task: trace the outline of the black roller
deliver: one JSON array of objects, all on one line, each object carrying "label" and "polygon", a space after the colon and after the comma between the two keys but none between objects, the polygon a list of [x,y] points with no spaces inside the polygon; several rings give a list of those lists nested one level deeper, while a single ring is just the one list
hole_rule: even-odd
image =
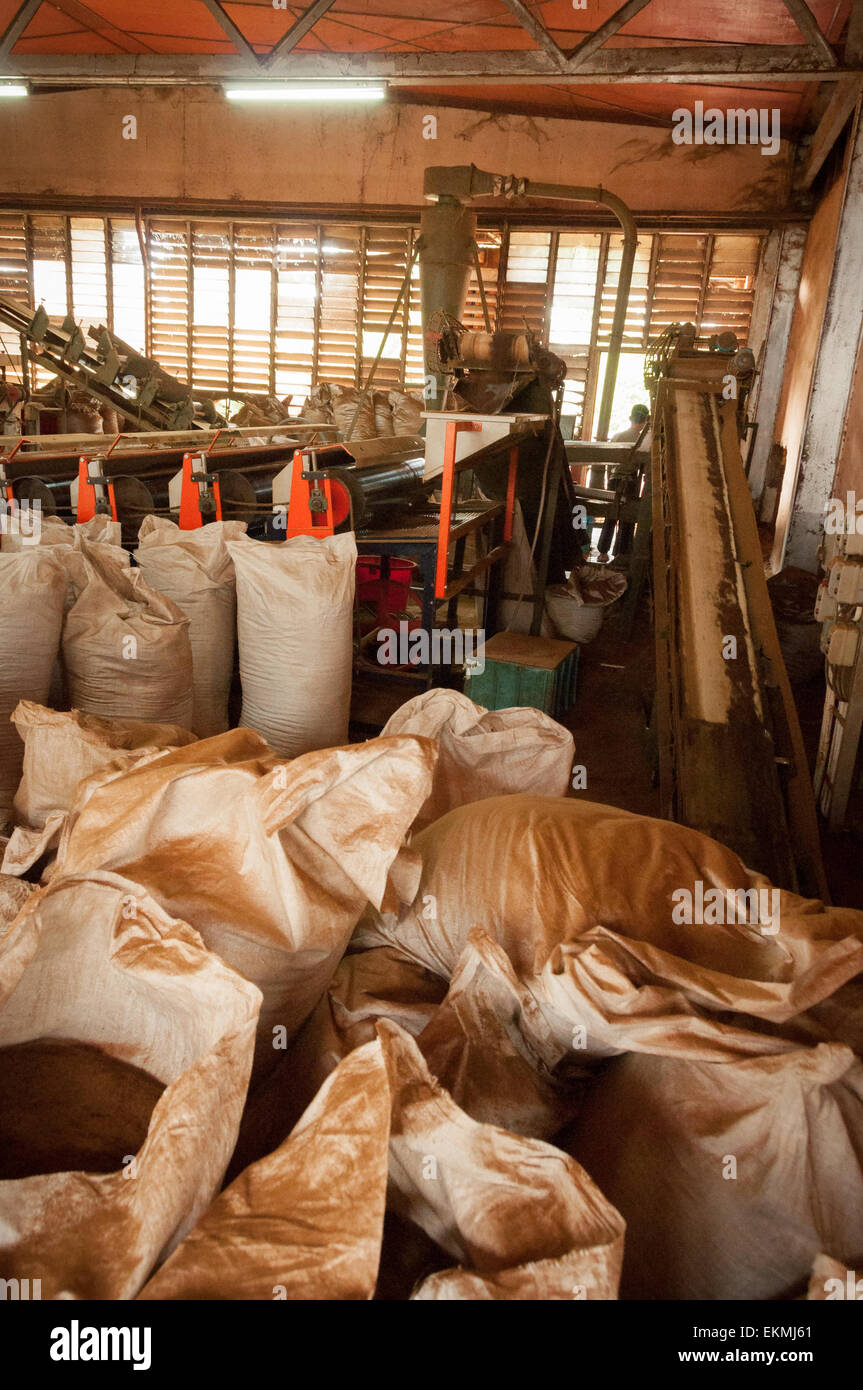
[{"label": "black roller", "polygon": [[435,480],[424,481],[424,460],[420,458],[398,463],[387,463],[361,468],[350,466],[334,468],[325,471],[331,478],[342,483],[350,494],[355,527],[361,528],[381,511],[422,501],[435,485]]},{"label": "black roller", "polygon": [[149,488],[136,477],[116,477],[112,479],[117,519],[121,522],[123,544],[130,547],[136,544],[141,523],[145,516],[156,512],[156,503]]},{"label": "black roller", "polygon": [[53,491],[43,479],[35,476],[17,478],[13,485],[13,493],[15,500],[21,503],[38,501],[43,515],[56,515],[58,510],[57,502]]}]

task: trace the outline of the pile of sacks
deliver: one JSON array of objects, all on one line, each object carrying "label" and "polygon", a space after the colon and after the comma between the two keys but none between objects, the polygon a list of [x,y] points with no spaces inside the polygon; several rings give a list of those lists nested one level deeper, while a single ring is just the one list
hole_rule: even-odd
[{"label": "pile of sacks", "polygon": [[147,516],[141,525],[134,567],[120,541],[119,524],[99,517],[73,527],[56,518],[44,518],[38,537],[3,537],[15,543],[0,554],[0,832],[9,817],[22,770],[22,743],[9,720],[20,701],[78,711],[80,716],[172,726],[203,739],[228,730],[230,694],[237,646],[243,697],[240,725],[260,731],[275,752],[287,757],[347,741],[352,671],[356,546],[352,533],[319,540],[300,536],[275,545],[248,539],[244,522],[216,522],[188,532],[166,519]]},{"label": "pile of sacks", "polygon": [[[718,843],[684,827],[565,797],[575,752],[570,734],[538,711],[485,711],[452,692],[430,691],[405,705],[376,740],[281,758],[250,728],[176,741],[170,728],[119,726],[23,707],[15,716],[28,741],[24,777],[16,801],[20,821],[56,817],[56,858],[45,886],[22,881],[7,847],[0,901],[0,1277],[41,1278],[43,1297],[177,1299],[733,1299],[820,1296],[863,1256],[863,914],[779,892]],[[51,808],[51,762],[67,767]]]},{"label": "pile of sacks", "polygon": [[422,414],[424,407],[421,397],[409,392],[396,389],[371,391],[320,382],[310,394],[296,419],[306,424],[335,424],[346,441],[363,441],[394,436],[412,436],[418,433],[423,423]]}]

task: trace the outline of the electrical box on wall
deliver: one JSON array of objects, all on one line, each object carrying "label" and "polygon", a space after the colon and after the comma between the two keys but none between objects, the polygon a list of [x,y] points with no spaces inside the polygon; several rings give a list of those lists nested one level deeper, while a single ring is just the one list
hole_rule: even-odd
[{"label": "electrical box on wall", "polygon": [[858,604],[863,602],[863,560],[839,556],[831,564],[828,576],[828,592],[840,604]]},{"label": "electrical box on wall", "polygon": [[854,624],[843,620],[834,624],[831,631],[827,651],[827,658],[832,665],[840,667],[850,667],[855,664],[860,636],[859,628]]}]

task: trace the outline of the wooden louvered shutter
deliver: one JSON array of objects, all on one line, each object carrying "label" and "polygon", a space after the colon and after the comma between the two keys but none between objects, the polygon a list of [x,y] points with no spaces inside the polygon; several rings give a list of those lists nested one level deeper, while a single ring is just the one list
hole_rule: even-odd
[{"label": "wooden louvered shutter", "polygon": [[499,327],[503,330],[521,332],[527,328],[544,336],[549,290],[548,284],[551,236],[549,232],[512,229],[509,236],[504,282],[501,288],[502,300]]},{"label": "wooden louvered shutter", "polygon": [[229,392],[230,229],[228,223],[202,223],[191,225],[192,285],[192,381],[195,387],[204,390]]},{"label": "wooden louvered shutter", "polygon": [[314,226],[282,226],[277,229],[276,266],[275,393],[281,399],[288,395],[293,397],[291,409],[301,406],[312,385],[316,352],[316,317],[319,287],[319,250],[322,238]]},{"label": "wooden louvered shutter", "polygon": [[758,264],[761,238],[755,235],[716,235],[714,241],[702,312],[701,332],[707,336],[730,330],[736,333],[742,343],[748,338]]},{"label": "wooden louvered shutter", "polygon": [[112,300],[111,329],[120,338],[143,354],[146,352],[146,299],[144,269],[137,229],[132,219],[111,218],[110,225]]},{"label": "wooden louvered shutter", "polygon": [[275,249],[273,228],[264,222],[234,225],[234,329],[232,339],[232,385],[235,395],[245,392],[267,394],[275,388],[271,370],[275,303]]},{"label": "wooden louvered shutter", "polygon": [[[0,219],[0,294],[9,298],[26,307],[31,305],[32,298],[27,253],[27,234],[25,218],[20,214],[1,214]],[[10,380],[20,379],[21,367],[20,342],[18,333],[0,324],[0,346],[8,363]]]},{"label": "wooden louvered shutter", "polygon": [[[413,265],[410,289],[410,309],[408,330],[406,335],[404,380],[407,387],[413,390],[422,391],[425,381],[424,351],[423,346],[420,277],[420,264],[418,259]],[[419,236],[419,230],[414,228],[414,236]]]},{"label": "wooden louvered shutter", "polygon": [[561,233],[557,240],[549,330],[549,347],[567,363],[567,375],[564,382],[564,413],[575,416],[575,434],[579,433],[583,412],[597,302],[597,287],[602,239],[599,233]]},{"label": "wooden louvered shutter", "polygon": [[321,294],[319,316],[319,335],[316,380],[348,386],[356,386],[358,364],[359,306],[362,254],[362,232],[359,226],[337,225],[324,227],[321,255]]},{"label": "wooden louvered shutter", "polygon": [[710,241],[706,234],[674,234],[658,236],[658,241],[650,318],[649,337],[656,338],[673,322],[691,322],[698,327],[702,301],[703,287]]},{"label": "wooden louvered shutter", "polygon": [[[480,229],[477,236],[481,274],[490,317],[492,330],[496,328],[498,316],[498,281],[501,250],[501,234],[487,229]],[[464,326],[472,331],[486,331],[475,267],[471,267],[465,307],[462,319]]]},{"label": "wooden louvered shutter", "polygon": [[[34,307],[42,305],[49,316],[59,323],[69,312],[70,287],[68,283],[68,256],[67,225],[64,217],[40,216],[31,217],[33,293]],[[50,369],[39,367],[34,371],[34,385],[43,386],[55,376]]]},{"label": "wooden louvered shutter", "polygon": [[149,222],[149,250],[151,281],[151,352],[164,370],[186,382],[189,374],[190,342],[189,320],[190,316],[191,266],[188,227],[177,220],[162,219]]},{"label": "wooden louvered shutter", "polygon": [[26,220],[24,214],[0,214],[0,294],[14,299],[24,305],[30,305],[32,297],[28,265]]},{"label": "wooden louvered shutter", "polygon": [[70,235],[72,278],[72,308],[75,319],[86,329],[90,326],[106,325],[109,317],[109,298],[106,232],[105,219],[71,217],[70,222]]},{"label": "wooden louvered shutter", "polygon": [[[408,227],[369,227],[365,234],[362,286],[362,330],[360,380],[364,382],[380,346],[403,282],[412,247],[412,233]],[[374,378],[373,388],[381,390],[399,386],[404,379],[404,339],[407,326],[407,302],[403,298],[387,338]]]},{"label": "wooden louvered shutter", "polygon": [[[651,237],[640,236],[638,240],[632,274],[622,346],[622,350],[643,350],[647,328],[647,305],[651,255]],[[623,235],[611,234],[608,241],[608,250],[601,296],[598,332],[598,344],[607,348],[611,332],[623,250]]]}]

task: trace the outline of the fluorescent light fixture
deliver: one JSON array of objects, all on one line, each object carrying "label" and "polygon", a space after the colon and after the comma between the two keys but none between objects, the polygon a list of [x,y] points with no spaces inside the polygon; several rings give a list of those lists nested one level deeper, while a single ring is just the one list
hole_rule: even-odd
[{"label": "fluorescent light fixture", "polygon": [[274,102],[307,102],[376,101],[384,99],[387,93],[386,83],[277,83],[273,82],[244,87],[224,87],[224,93],[228,100]]},{"label": "fluorescent light fixture", "polygon": [[29,96],[29,88],[27,84],[16,82],[6,82],[0,81],[0,98],[19,98]]}]

